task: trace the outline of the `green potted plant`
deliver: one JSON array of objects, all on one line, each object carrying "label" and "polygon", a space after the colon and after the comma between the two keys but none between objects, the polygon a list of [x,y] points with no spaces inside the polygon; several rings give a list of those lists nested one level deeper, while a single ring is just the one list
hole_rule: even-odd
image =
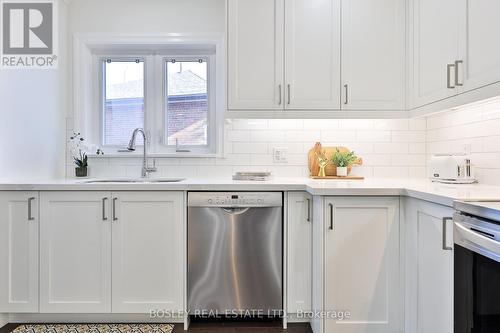
[{"label": "green potted plant", "polygon": [[336,172],[337,176],[342,177],[346,177],[348,174],[348,167],[352,165],[358,158],[353,151],[346,152],[342,152],[337,149],[336,150],[332,157],[332,162],[336,167]]},{"label": "green potted plant", "polygon": [[[85,140],[80,133],[74,132],[70,139],[70,149],[72,156],[74,162],[76,166],[75,169],[75,177],[88,177],[88,162],[87,147],[85,144]],[[104,154],[101,149],[97,149],[96,154],[98,155],[102,155]]]}]

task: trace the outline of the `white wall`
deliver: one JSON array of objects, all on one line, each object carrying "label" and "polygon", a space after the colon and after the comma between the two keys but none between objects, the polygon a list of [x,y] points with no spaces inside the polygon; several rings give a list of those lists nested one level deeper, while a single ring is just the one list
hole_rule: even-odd
[{"label": "white wall", "polygon": [[457,154],[464,153],[470,153],[472,162],[475,166],[478,179],[482,183],[489,184],[500,185],[500,98],[490,100],[463,107],[436,115],[427,118],[427,152],[429,156],[433,154],[453,153]]},{"label": "white wall", "polygon": [[59,3],[59,30],[60,34],[59,55],[60,67],[56,70],[25,70],[18,69],[0,70],[0,111],[1,115],[0,130],[0,179],[39,179],[60,177],[64,175],[64,128],[66,72],[65,68],[66,32],[65,13],[67,9],[63,1]]},{"label": "white wall", "polygon": [[225,29],[225,0],[113,0],[76,0],[71,2],[69,16],[69,28],[72,33],[105,33],[128,34],[149,34],[198,32],[209,33],[223,33]]}]

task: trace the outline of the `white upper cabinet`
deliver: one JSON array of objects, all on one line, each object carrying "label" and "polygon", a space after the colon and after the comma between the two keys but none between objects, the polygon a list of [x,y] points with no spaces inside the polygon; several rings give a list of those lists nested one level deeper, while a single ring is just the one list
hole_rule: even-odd
[{"label": "white upper cabinet", "polygon": [[286,0],[285,6],[285,108],[290,109],[339,109],[340,103],[340,2],[336,0]]},{"label": "white upper cabinet", "polygon": [[312,198],[308,193],[298,192],[289,192],[288,197],[288,221],[287,225],[288,235],[288,245],[287,260],[288,264],[287,303],[287,313],[293,313],[302,312],[311,310],[312,284]]},{"label": "white upper cabinet", "polygon": [[227,0],[228,24],[228,60],[228,76],[227,89],[228,109],[266,109],[271,110],[284,108],[283,64],[284,12],[284,0]]},{"label": "white upper cabinet", "polygon": [[38,213],[38,192],[24,192],[10,191],[8,192],[0,192],[0,313],[15,313],[38,312],[38,258],[39,254],[38,241],[39,222]]},{"label": "white upper cabinet", "polygon": [[113,292],[113,313],[149,313],[149,309],[160,309],[174,312],[183,308],[183,261],[183,249],[185,245],[183,227],[183,192],[117,192],[113,194],[114,208],[112,234],[113,272],[112,288]]},{"label": "white upper cabinet", "polygon": [[461,23],[460,54],[457,65],[459,79],[459,83],[464,85],[459,87],[459,91],[463,92],[482,87],[500,81],[500,44],[498,41],[500,37],[500,22],[498,15],[500,12],[500,1],[496,0],[462,0],[458,1],[462,10]]},{"label": "white upper cabinet", "polygon": [[406,333],[426,333],[430,332],[453,333],[453,249],[453,223],[451,219],[454,209],[419,200],[406,198],[405,202],[406,258]]},{"label": "white upper cabinet", "polygon": [[40,219],[41,223],[40,238],[40,310],[43,313],[111,313],[111,227],[110,196],[109,192],[40,192]]},{"label": "white upper cabinet", "polygon": [[342,0],[342,99],[341,104],[343,110],[404,110],[405,74],[405,0]]},{"label": "white upper cabinet", "polygon": [[401,286],[399,197],[333,197],[325,199],[325,227],[324,244],[325,250],[324,265],[324,309],[328,311],[335,310],[348,310],[351,316],[342,320],[331,318],[325,320],[325,333],[393,333],[402,332],[402,293]]},{"label": "white upper cabinet", "polygon": [[413,0],[413,38],[412,42],[413,58],[413,75],[410,86],[412,107],[417,107],[450,97],[457,94],[455,79],[455,63],[458,58],[460,7],[461,1],[451,0]]}]

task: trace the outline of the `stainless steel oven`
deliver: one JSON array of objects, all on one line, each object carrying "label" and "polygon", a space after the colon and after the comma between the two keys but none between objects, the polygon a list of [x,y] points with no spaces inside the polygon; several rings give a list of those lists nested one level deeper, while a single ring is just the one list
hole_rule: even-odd
[{"label": "stainless steel oven", "polygon": [[500,202],[456,202],[455,207],[458,211],[454,216],[454,333],[500,333]]}]

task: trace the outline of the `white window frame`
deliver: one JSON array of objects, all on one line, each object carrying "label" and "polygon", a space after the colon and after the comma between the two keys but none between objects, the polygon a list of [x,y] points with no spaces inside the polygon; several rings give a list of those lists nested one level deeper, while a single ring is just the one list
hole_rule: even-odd
[{"label": "white window frame", "polygon": [[[139,58],[144,61],[145,106],[144,127],[147,132],[149,141],[148,151],[151,157],[219,157],[225,156],[224,145],[225,73],[225,51],[223,35],[214,34],[196,36],[189,34],[169,34],[162,36],[112,36],[75,34],[73,46],[73,103],[74,129],[82,133],[89,143],[102,148],[105,152],[104,157],[124,157],[141,156],[142,150],[138,149],[134,152],[123,152],[125,147],[109,146],[101,146],[103,130],[101,128],[102,103],[102,65],[100,60],[108,58],[115,59],[134,59]],[[152,79],[155,74],[166,74],[165,59],[170,57],[181,58],[208,58],[209,110],[209,143],[208,148],[200,147],[180,147],[190,150],[190,152],[176,152],[174,147],[164,145],[165,110],[166,84],[162,78],[161,81]],[[183,54],[180,50],[190,50]],[[90,153],[90,157],[100,157]],[[199,50],[212,50],[209,52],[203,52]]]}]

